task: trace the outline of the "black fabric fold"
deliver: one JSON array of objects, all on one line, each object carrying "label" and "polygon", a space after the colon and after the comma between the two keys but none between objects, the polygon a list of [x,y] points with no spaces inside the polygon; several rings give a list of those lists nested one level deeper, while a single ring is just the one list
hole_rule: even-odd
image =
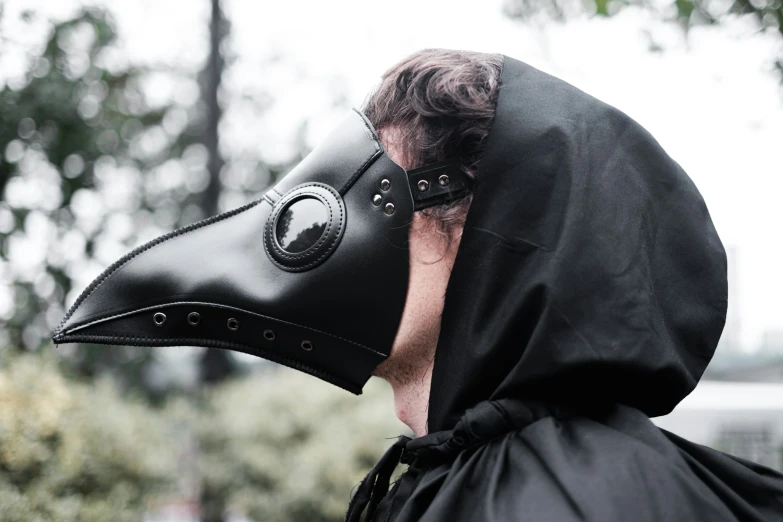
[{"label": "black fabric fold", "polygon": [[[400,461],[410,466],[388,494],[379,478],[375,491],[377,510],[368,510],[367,522],[466,522],[470,521],[509,522],[518,520],[640,522],[678,521],[742,522],[783,521],[783,477],[772,470],[687,441],[656,427],[643,412],[623,405],[606,408],[575,408],[521,400],[485,401],[465,412],[453,429],[394,444],[381,461],[390,475],[391,462],[400,455]],[[372,473],[364,480],[377,480]]]},{"label": "black fabric fold", "polygon": [[392,473],[399,463],[406,444],[411,439],[403,435],[389,448],[383,456],[362,481],[359,486],[351,501],[344,522],[359,522],[363,512],[367,510],[366,520],[372,520],[377,506],[386,494],[388,490]]}]

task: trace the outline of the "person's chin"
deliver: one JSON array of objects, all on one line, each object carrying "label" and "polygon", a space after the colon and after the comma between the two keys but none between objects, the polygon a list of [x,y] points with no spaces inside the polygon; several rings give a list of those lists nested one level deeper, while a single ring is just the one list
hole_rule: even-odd
[{"label": "person's chin", "polygon": [[394,376],[394,369],[396,365],[399,351],[399,349],[396,344],[392,348],[390,355],[379,364],[371,373],[372,376],[381,378],[388,381],[393,374]]}]

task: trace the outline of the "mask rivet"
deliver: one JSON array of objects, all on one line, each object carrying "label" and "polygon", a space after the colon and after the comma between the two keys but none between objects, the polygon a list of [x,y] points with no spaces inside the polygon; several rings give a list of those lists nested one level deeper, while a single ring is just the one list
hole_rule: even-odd
[{"label": "mask rivet", "polygon": [[276,335],[274,331],[267,329],[268,330],[264,330],[263,335],[265,339],[271,341],[275,340]]},{"label": "mask rivet", "polygon": [[201,315],[196,312],[192,312],[187,316],[188,323],[194,326],[198,325],[200,322],[200,316]]},{"label": "mask rivet", "polygon": [[372,201],[374,206],[380,206],[380,205],[382,202],[382,196],[379,194],[375,194],[373,197]]},{"label": "mask rivet", "polygon": [[380,187],[382,191],[386,191],[390,189],[391,185],[391,184],[390,180],[386,179],[382,179],[380,183]]},{"label": "mask rivet", "polygon": [[306,351],[312,351],[313,347],[312,341],[304,340],[301,343],[301,348]]},{"label": "mask rivet", "polygon": [[227,322],[227,326],[229,330],[233,331],[237,331],[239,328],[239,322],[237,319],[233,318],[229,318]]},{"label": "mask rivet", "polygon": [[385,213],[388,215],[390,215],[394,213],[395,209],[395,207],[393,203],[387,203],[384,208]]},{"label": "mask rivet", "polygon": [[441,186],[445,186],[449,185],[450,181],[449,176],[444,174],[439,177],[438,181]]},{"label": "mask rivet", "polygon": [[427,191],[429,187],[429,185],[428,181],[424,180],[420,180],[417,184],[418,190],[422,192]]},{"label": "mask rivet", "polygon": [[165,314],[160,312],[154,314],[153,319],[154,323],[158,326],[162,326],[165,322],[167,318]]}]

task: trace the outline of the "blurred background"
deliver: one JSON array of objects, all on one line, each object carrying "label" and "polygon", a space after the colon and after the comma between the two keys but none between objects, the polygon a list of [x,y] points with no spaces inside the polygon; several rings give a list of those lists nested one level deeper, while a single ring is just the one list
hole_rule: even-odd
[{"label": "blurred background", "polygon": [[719,350],[699,388],[672,414],[654,421],[686,437],[778,469],[783,468],[783,282],[781,237],[783,180],[783,0],[447,0],[244,2],[239,0],[97,1],[0,0],[0,521],[340,521],[355,484],[397,435],[408,430],[394,418],[390,389],[373,378],[362,399],[290,370],[222,350],[52,345],[49,336],[80,292],[106,267],[133,248],[165,232],[252,201],[309,152],[351,106],[358,106],[388,66],[421,47],[443,47],[505,53],[556,75],[628,113],[648,129],[693,178],[705,198],[729,255],[729,315]]}]

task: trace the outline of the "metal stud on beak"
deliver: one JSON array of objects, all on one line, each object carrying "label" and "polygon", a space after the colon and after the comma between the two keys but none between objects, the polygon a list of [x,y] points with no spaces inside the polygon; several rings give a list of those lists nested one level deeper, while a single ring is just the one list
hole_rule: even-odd
[{"label": "metal stud on beak", "polygon": [[382,196],[379,194],[375,194],[373,197],[372,202],[374,206],[380,206],[380,205],[382,202]]},{"label": "metal stud on beak", "polygon": [[439,177],[438,181],[441,186],[448,186],[450,182],[449,176],[444,174]]},{"label": "metal stud on beak", "polygon": [[165,314],[161,312],[158,312],[154,314],[153,319],[154,323],[158,326],[162,326],[165,322],[167,318]]},{"label": "metal stud on beak", "polygon": [[382,179],[380,183],[380,187],[382,191],[386,191],[390,189],[391,185],[391,184],[390,180],[386,179]]},{"label": "metal stud on beak", "polygon": [[194,326],[198,325],[200,322],[200,316],[201,315],[196,312],[192,312],[187,316],[188,323]]},{"label": "metal stud on beak", "polygon": [[395,209],[395,207],[393,203],[387,203],[384,208],[385,213],[388,215],[390,215],[394,213]]},{"label": "metal stud on beak", "polygon": [[229,318],[227,322],[227,326],[229,330],[233,331],[237,331],[239,328],[239,322],[237,319],[233,318]]},{"label": "metal stud on beak", "polygon": [[417,185],[418,190],[422,192],[427,191],[429,187],[429,185],[428,181],[424,180],[420,180]]}]

